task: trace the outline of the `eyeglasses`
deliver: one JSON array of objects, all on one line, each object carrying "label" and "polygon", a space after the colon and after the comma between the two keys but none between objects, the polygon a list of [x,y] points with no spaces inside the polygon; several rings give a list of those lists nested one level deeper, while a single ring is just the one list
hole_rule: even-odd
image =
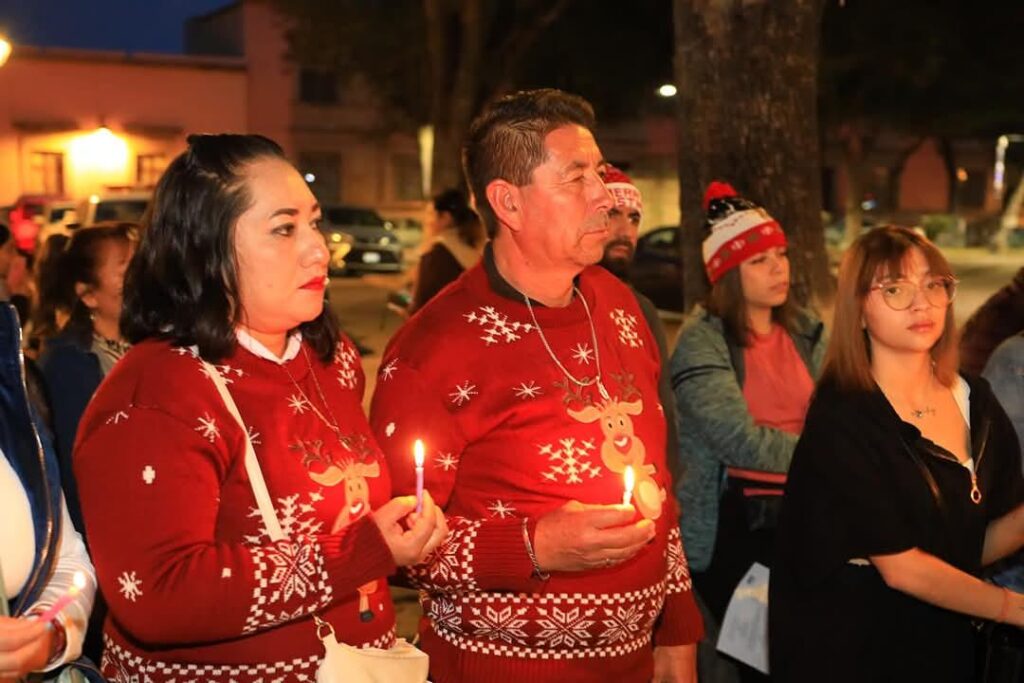
[{"label": "eyeglasses", "polygon": [[958,280],[950,276],[940,276],[927,279],[921,285],[905,280],[895,280],[877,284],[871,287],[870,290],[879,290],[885,303],[893,310],[901,311],[909,308],[915,299],[919,290],[923,289],[925,300],[932,306],[938,308],[945,308],[953,302],[956,294]]}]

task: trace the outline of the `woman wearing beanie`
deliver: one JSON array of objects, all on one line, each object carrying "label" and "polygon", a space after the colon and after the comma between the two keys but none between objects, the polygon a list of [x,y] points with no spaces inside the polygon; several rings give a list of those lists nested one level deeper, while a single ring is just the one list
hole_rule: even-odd
[{"label": "woman wearing beanie", "polygon": [[[669,365],[676,399],[679,432],[678,467],[685,473],[675,484],[682,511],[681,529],[697,593],[716,622],[720,623],[735,587],[755,560],[768,565],[772,550],[775,523],[787,472],[826,347],[824,325],[808,311],[798,309],[789,297],[790,273],[786,237],[780,225],[763,209],[741,196],[728,184],[713,181],[706,193],[704,203],[709,233],[703,244],[703,259],[712,288],[703,306],[697,306],[686,320]],[[742,676],[758,677],[753,669],[744,668]]]}]

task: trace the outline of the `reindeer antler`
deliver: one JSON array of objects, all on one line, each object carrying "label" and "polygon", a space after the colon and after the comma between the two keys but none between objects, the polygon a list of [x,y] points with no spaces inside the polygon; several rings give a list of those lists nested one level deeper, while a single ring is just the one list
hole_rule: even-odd
[{"label": "reindeer antler", "polygon": [[622,394],[621,400],[628,401],[635,397],[640,397],[641,393],[634,383],[635,375],[632,373],[624,371],[622,374],[613,373],[609,373],[610,377],[619,384]]},{"label": "reindeer antler", "polygon": [[563,405],[569,405],[575,402],[583,404],[583,406],[589,406],[594,405],[594,401],[589,394],[583,394],[583,387],[580,387],[566,379],[553,382],[553,386],[564,391],[563,401]]}]

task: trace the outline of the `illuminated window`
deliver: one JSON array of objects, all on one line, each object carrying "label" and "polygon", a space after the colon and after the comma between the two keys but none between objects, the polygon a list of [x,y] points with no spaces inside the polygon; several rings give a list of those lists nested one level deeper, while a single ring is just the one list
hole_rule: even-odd
[{"label": "illuminated window", "polygon": [[136,177],[138,185],[148,186],[152,186],[156,184],[165,169],[167,165],[166,157],[162,154],[140,154],[137,156],[136,171]]},{"label": "illuminated window", "polygon": [[32,151],[30,158],[28,185],[28,191],[33,194],[54,195],[64,195],[64,154],[56,152]]}]

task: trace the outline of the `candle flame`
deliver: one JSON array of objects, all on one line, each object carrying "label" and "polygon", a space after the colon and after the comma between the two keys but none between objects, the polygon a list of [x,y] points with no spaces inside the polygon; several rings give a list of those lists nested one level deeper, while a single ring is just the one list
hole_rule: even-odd
[{"label": "candle flame", "polygon": [[415,467],[422,468],[424,464],[424,446],[422,440],[417,439],[414,444],[414,457]]},{"label": "candle flame", "polygon": [[635,482],[635,474],[633,466],[630,465],[625,468],[624,475],[624,484],[626,492],[632,492],[634,488]]}]

